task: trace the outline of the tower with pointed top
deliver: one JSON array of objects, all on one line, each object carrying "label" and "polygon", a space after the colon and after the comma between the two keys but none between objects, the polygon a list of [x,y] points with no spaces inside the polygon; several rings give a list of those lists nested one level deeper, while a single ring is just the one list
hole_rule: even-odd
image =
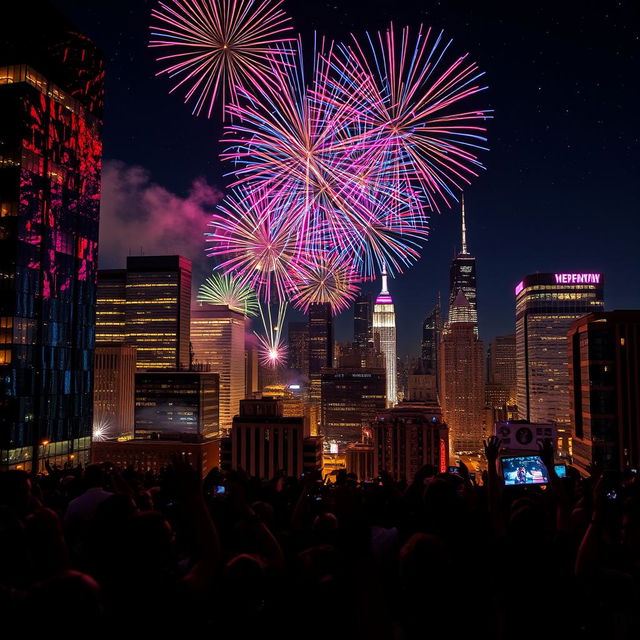
[{"label": "tower with pointed top", "polygon": [[[466,232],[466,216],[463,194],[461,209],[461,251],[453,260],[450,271],[450,284],[448,322],[471,321],[474,325],[474,331],[477,336],[478,331],[476,275],[476,259],[468,252]],[[469,305],[468,309],[455,304],[456,298],[461,290]],[[455,315],[459,311],[463,312],[464,318]]]},{"label": "tower with pointed top", "polygon": [[395,312],[393,301],[388,290],[386,265],[383,264],[382,273],[382,289],[375,302],[373,314],[373,333],[378,335],[381,353],[385,356],[386,388],[387,406],[394,406],[397,402],[397,390],[396,335]]}]

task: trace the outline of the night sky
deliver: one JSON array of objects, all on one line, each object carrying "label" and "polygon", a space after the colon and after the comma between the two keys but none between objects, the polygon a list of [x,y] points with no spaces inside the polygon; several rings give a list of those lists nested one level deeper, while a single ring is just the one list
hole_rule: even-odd
[{"label": "night sky", "polygon": [[[455,53],[468,52],[484,72],[489,89],[482,98],[495,115],[489,123],[489,150],[480,157],[487,168],[466,192],[469,250],[477,259],[480,334],[486,344],[497,334],[514,332],[514,286],[524,275],[540,271],[595,271],[604,272],[606,309],[640,308],[639,196],[638,51],[640,44],[640,11],[638,2],[576,1],[499,2],[485,1],[424,2],[417,0],[286,0],[285,5],[310,52],[313,30],[334,39],[385,27],[391,19],[399,27],[426,23],[452,37]],[[104,132],[105,174],[101,220],[101,267],[121,267],[127,253],[185,253],[194,260],[195,287],[208,268],[202,235],[207,213],[226,186],[218,156],[222,129],[220,119],[195,118],[177,93],[169,95],[170,83],[166,76],[154,77],[159,68],[148,45],[150,10],[156,3],[145,0],[55,0],[55,4],[103,49],[107,62],[107,101]],[[432,217],[431,234],[419,263],[389,284],[397,311],[399,355],[418,355],[422,317],[432,308],[438,291],[447,299],[449,264],[459,244],[459,214],[446,210]],[[351,339],[352,315],[347,311],[338,318],[338,340]]]}]

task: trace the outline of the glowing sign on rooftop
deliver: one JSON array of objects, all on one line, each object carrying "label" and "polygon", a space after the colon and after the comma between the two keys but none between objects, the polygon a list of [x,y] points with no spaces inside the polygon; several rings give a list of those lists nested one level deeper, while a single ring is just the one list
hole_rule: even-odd
[{"label": "glowing sign on rooftop", "polygon": [[523,290],[524,286],[524,282],[522,281],[516,286],[515,290],[515,294],[516,296]]},{"label": "glowing sign on rooftop", "polygon": [[600,284],[601,274],[598,273],[554,273],[556,284]]}]

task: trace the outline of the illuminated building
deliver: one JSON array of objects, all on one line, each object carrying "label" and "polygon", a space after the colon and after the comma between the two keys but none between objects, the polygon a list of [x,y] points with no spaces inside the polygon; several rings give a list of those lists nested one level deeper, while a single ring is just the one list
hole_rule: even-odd
[{"label": "illuminated building", "polygon": [[309,372],[309,326],[307,322],[288,322],[288,349],[287,353],[288,359],[288,368],[294,370],[307,379]]},{"label": "illuminated building", "polygon": [[413,370],[408,376],[407,389],[407,401],[432,402],[437,402],[438,397],[437,386],[437,376],[433,373],[425,373],[423,369],[418,368]]},{"label": "illuminated building", "polygon": [[[474,330],[477,336],[478,331],[477,324],[478,320],[477,309],[476,258],[470,255],[467,248],[466,235],[466,226],[464,200],[464,195],[462,201],[462,244],[461,251],[452,262],[450,270],[450,289],[449,300],[448,323],[457,322],[471,322],[474,326]],[[464,294],[469,306],[455,305],[455,301],[461,290]]]},{"label": "illuminated building", "polygon": [[220,380],[220,428],[225,431],[231,428],[233,417],[238,413],[240,401],[245,398],[245,319],[242,313],[230,309],[225,305],[211,305],[207,305],[193,309],[191,313],[191,341],[194,363],[208,366],[209,371],[219,374]]},{"label": "illuminated building", "polygon": [[135,347],[120,344],[111,346],[96,346],[94,356],[93,430],[93,440],[109,440],[134,437],[134,424],[136,353]]},{"label": "illuminated building", "polygon": [[371,424],[373,443],[373,475],[377,476],[386,471],[397,481],[405,479],[410,483],[419,469],[426,464],[431,464],[439,471],[446,471],[449,461],[448,438],[448,430],[438,404],[404,402],[384,412]]},{"label": "illuminated building", "polygon": [[98,288],[96,322],[96,343],[104,346],[124,342],[136,347],[138,370],[187,368],[189,364],[189,330],[191,287],[191,261],[181,256],[128,256],[126,270],[99,270],[98,275]]},{"label": "illuminated building", "polygon": [[570,411],[573,440],[573,464],[586,474],[589,466],[598,462],[603,469],[621,470],[640,467],[640,310],[591,313],[573,322],[569,332]]},{"label": "illuminated building", "polygon": [[556,423],[559,428],[559,450],[565,455],[569,454],[568,432],[570,421],[569,392],[569,375],[567,334],[572,322],[586,313],[604,311],[604,276],[598,273],[546,273],[526,276],[515,288],[516,306],[517,403],[519,416],[531,422],[540,423]]},{"label": "illuminated building", "polygon": [[396,332],[394,304],[388,290],[386,269],[383,264],[382,279],[382,289],[375,302],[373,314],[373,323],[374,341],[379,340],[379,348],[385,360],[387,406],[393,406],[397,403],[396,344]]},{"label": "illuminated building", "polygon": [[230,436],[221,440],[221,466],[224,471],[241,468],[252,476],[267,479],[273,478],[277,472],[282,471],[287,475],[296,477],[303,473],[308,473],[322,468],[322,437],[307,435],[304,428],[304,419],[300,417],[283,417],[282,401],[272,398],[264,398],[255,400],[244,399],[240,404],[240,414],[234,418]]},{"label": "illuminated building", "polygon": [[372,298],[370,294],[366,293],[362,293],[355,299],[354,306],[354,341],[360,348],[365,349],[373,342],[373,331],[372,324],[373,320],[372,313]]},{"label": "illuminated building", "polygon": [[209,438],[219,434],[219,376],[215,373],[192,371],[147,371],[136,373],[135,388],[135,438],[148,437],[159,439],[183,439],[190,438],[195,441]]},{"label": "illuminated building", "polygon": [[0,468],[42,469],[42,463],[88,462],[93,420],[92,409],[94,326],[102,148],[101,138],[105,64],[97,47],[51,7],[28,3],[10,3],[3,6],[0,69],[0,289]]},{"label": "illuminated building", "polygon": [[321,394],[321,372],[323,368],[332,367],[333,363],[333,321],[330,304],[326,303],[314,303],[309,306],[309,345],[308,350],[310,390],[310,401],[319,405]]},{"label": "illuminated building", "polygon": [[373,341],[363,346],[355,343],[341,343],[336,345],[336,361],[339,368],[343,367],[352,368],[385,368],[383,354],[375,350]]},{"label": "illuminated building", "polygon": [[137,370],[152,369],[176,369],[189,367],[189,345],[191,286],[191,261],[181,256],[129,256],[127,260],[126,283],[126,342],[137,347]]},{"label": "illuminated building", "polygon": [[499,422],[517,418],[516,403],[517,388],[516,377],[516,343],[515,334],[501,336],[497,336],[491,343],[487,352],[487,381],[485,385],[485,405],[494,412],[491,422]]},{"label": "illuminated building", "polygon": [[[455,321],[447,324],[442,336],[440,347],[440,397],[444,416],[450,431],[452,451],[475,453],[482,449],[485,397],[484,399],[483,346],[476,333],[476,325],[470,321]],[[454,302],[452,318],[465,318],[470,305],[461,289]]]},{"label": "illuminated building", "polygon": [[369,480],[374,477],[374,448],[372,444],[357,442],[348,445],[345,452],[346,470],[347,472],[355,475],[358,481],[364,481]]},{"label": "illuminated building", "polygon": [[348,368],[324,369],[322,373],[321,432],[325,439],[325,446],[329,447],[333,442],[338,444],[339,452],[343,451],[347,444],[362,441],[362,429],[381,411],[386,408],[386,376],[385,369]]},{"label": "illuminated building", "polygon": [[154,474],[159,474],[165,469],[173,464],[176,456],[185,456],[191,465],[199,474],[201,478],[205,478],[212,469],[220,466],[220,442],[218,438],[211,438],[198,442],[175,440],[161,440],[137,439],[118,442],[116,441],[94,442],[92,448],[92,459],[94,463],[108,462],[122,470],[130,468],[139,473],[150,472]]},{"label": "illuminated building", "polygon": [[421,351],[423,374],[432,374],[436,376],[436,384],[437,386],[438,358],[439,347],[443,325],[439,295],[436,304],[432,311],[428,314],[423,323]]}]

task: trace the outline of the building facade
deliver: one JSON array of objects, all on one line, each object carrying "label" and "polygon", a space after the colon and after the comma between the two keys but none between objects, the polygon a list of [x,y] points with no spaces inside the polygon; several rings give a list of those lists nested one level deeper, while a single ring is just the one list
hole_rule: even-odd
[{"label": "building facade", "polygon": [[219,375],[214,373],[191,371],[147,371],[136,373],[135,392],[135,438],[174,439],[190,439],[197,441],[210,438],[219,433]]},{"label": "building facade", "polygon": [[397,402],[397,366],[395,309],[392,298],[389,294],[386,269],[383,265],[382,278],[382,289],[375,302],[373,314],[373,322],[374,342],[384,357],[386,376],[386,402],[388,407],[394,406]]},{"label": "building facade", "polygon": [[308,378],[309,372],[309,324],[306,322],[289,322],[287,328],[288,354],[287,352],[289,368],[295,370],[304,379]]},{"label": "building facade", "polygon": [[70,461],[88,462],[91,442],[94,330],[102,149],[101,139],[104,86],[104,64],[100,51],[51,7],[40,7],[34,11],[30,3],[12,3],[3,16],[0,60],[0,468],[42,469],[43,461],[60,464]]},{"label": "building facade", "polygon": [[324,369],[322,373],[321,432],[324,437],[326,446],[336,442],[341,453],[349,443],[362,441],[363,429],[378,413],[386,408],[386,376],[385,369],[347,368]]},{"label": "building facade", "polygon": [[448,430],[437,404],[403,402],[397,406],[384,412],[371,425],[373,440],[373,475],[377,476],[386,471],[397,481],[405,479],[410,483],[419,469],[426,464],[431,464],[440,472],[445,472],[449,463]]},{"label": "building facade", "polygon": [[372,328],[373,316],[373,311],[372,296],[368,293],[361,293],[356,299],[354,303],[354,341],[360,348],[365,349],[373,342]]},{"label": "building facade", "polygon": [[[440,349],[440,398],[444,417],[449,427],[452,452],[481,452],[484,432],[485,417],[484,412],[485,401],[484,380],[484,359],[483,346],[476,333],[476,325],[470,321],[449,323],[443,333]],[[461,290],[454,304],[455,317],[465,317],[464,307],[469,308],[469,304]]]},{"label": "building facade", "polygon": [[272,397],[254,400],[244,399],[240,405],[240,414],[234,418],[233,425],[230,436],[221,440],[221,468],[226,471],[240,468],[253,476],[265,479],[272,479],[279,471],[295,478],[303,473],[309,473],[322,468],[322,437],[308,436],[304,429],[304,419],[300,417],[283,417],[282,402]]},{"label": "building facade", "polygon": [[198,365],[203,365],[210,371],[218,374],[220,381],[220,428],[224,431],[231,429],[233,418],[239,412],[239,404],[246,394],[245,381],[245,319],[242,313],[235,311],[224,305],[206,305],[191,310],[191,341],[193,362]]},{"label": "building facade", "polygon": [[516,309],[517,402],[519,417],[534,423],[556,423],[559,428],[559,448],[565,456],[569,453],[570,398],[569,393],[569,372],[567,334],[573,321],[589,313],[604,311],[604,276],[599,273],[546,273],[526,276],[515,288]]},{"label": "building facade", "polygon": [[427,374],[434,374],[437,378],[439,347],[443,325],[439,298],[435,306],[425,319],[423,323],[422,331],[421,358],[422,371]]},{"label": "building facade", "polygon": [[322,368],[333,367],[334,334],[333,319],[330,305],[326,303],[315,303],[310,305],[309,310],[308,332],[309,338],[308,356],[309,360],[309,396],[312,403],[319,404],[321,397],[321,378]]},{"label": "building facade", "polygon": [[114,440],[134,437],[136,352],[135,347],[123,344],[109,346],[96,346],[94,357],[93,429],[93,439],[99,441]]},{"label": "building facade", "polygon": [[621,471],[640,467],[640,310],[592,313],[574,321],[570,327],[568,348],[570,383],[570,411],[573,440],[573,464],[586,474],[589,466],[597,462],[602,468]]}]

